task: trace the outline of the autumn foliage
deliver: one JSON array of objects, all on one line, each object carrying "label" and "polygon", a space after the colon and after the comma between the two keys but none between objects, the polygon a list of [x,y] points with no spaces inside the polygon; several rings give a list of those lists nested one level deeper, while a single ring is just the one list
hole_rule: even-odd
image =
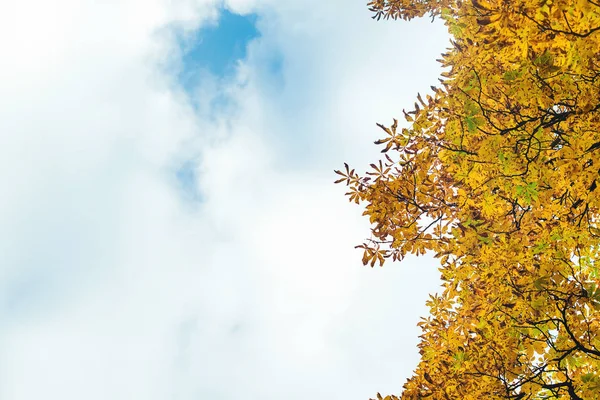
[{"label": "autumn foliage", "polygon": [[382,146],[383,157],[363,177],[348,167],[337,172],[349,187],[349,200],[364,204],[372,226],[371,237],[361,246],[365,265],[383,264],[385,260],[402,260],[406,255],[433,252],[439,259],[444,291],[429,298],[430,316],[421,321],[420,362],[401,394],[401,399],[600,399],[600,174],[600,1],[581,0],[374,0],[368,5],[376,18],[409,19],[427,15],[444,20],[451,37],[451,47],[439,60],[446,68],[439,83],[425,96],[418,95],[413,109],[404,112],[405,124],[379,125],[385,136],[375,143]]}]

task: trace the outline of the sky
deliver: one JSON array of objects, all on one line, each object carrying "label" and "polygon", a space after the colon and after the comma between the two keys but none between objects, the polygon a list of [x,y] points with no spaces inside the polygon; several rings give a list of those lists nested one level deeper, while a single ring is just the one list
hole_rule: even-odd
[{"label": "sky", "polygon": [[0,198],[0,399],[122,400],[255,399],[367,399],[379,392],[397,394],[417,364],[418,320],[428,312],[423,303],[440,285],[437,262],[430,257],[411,258],[379,268],[363,267],[355,246],[368,237],[369,227],[360,207],[348,203],[332,172],[347,162],[361,171],[381,156],[373,141],[382,136],[375,122],[388,123],[412,105],[417,92],[426,93],[441,71],[435,60],[449,44],[444,26],[427,20],[374,22],[364,2],[299,0],[130,0],[106,1],[76,0],[44,1],[19,0],[0,4],[0,180],[3,186]]}]

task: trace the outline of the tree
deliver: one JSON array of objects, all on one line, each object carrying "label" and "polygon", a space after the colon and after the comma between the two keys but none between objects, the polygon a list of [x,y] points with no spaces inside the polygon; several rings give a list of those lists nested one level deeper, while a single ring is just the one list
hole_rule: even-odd
[{"label": "tree", "polygon": [[375,143],[383,146],[383,159],[373,164],[364,177],[348,167],[336,172],[349,187],[348,200],[365,204],[365,213],[372,223],[371,238],[361,245],[364,264],[383,264],[386,259],[401,260],[408,254],[434,253],[441,263],[442,292],[429,299],[430,315],[421,321],[420,361],[413,376],[404,386],[401,399],[600,399],[600,193],[597,189],[600,171],[600,2],[589,0],[373,0],[369,5],[376,18],[408,20],[426,15],[444,20],[450,34],[452,47],[439,60],[446,69],[437,87],[424,97],[419,94],[413,110],[404,113],[406,127],[379,125],[386,136]]}]

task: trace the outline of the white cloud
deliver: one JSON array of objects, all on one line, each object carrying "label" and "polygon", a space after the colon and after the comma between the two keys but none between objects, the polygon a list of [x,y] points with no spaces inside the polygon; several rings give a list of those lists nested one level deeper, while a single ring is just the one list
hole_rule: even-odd
[{"label": "white cloud", "polygon": [[[4,62],[0,66],[0,180],[3,186],[0,213],[0,398],[8,400],[51,399],[109,399],[281,398],[367,398],[377,391],[397,392],[416,363],[416,318],[424,313],[425,294],[437,286],[436,264],[426,258],[380,269],[363,268],[353,247],[368,233],[368,222],[343,197],[343,188],[334,186],[332,170],[348,160],[358,167],[377,157],[375,122],[388,122],[434,81],[438,69],[432,61],[444,46],[440,28],[420,20],[411,24],[372,22],[363,5],[341,2],[229,2],[233,12],[258,11],[262,36],[250,45],[248,61],[240,66],[239,84],[200,87],[197,96],[213,96],[215,90],[227,90],[237,105],[235,114],[211,118],[193,108],[162,67],[175,68],[178,54],[172,35],[173,25],[189,31],[215,18],[215,4],[190,1],[127,1],[111,2],[16,2],[0,6],[0,46]],[[177,193],[172,166],[198,159],[198,185],[205,202],[192,207]],[[263,69],[276,51],[283,57],[283,70],[275,83]]]}]

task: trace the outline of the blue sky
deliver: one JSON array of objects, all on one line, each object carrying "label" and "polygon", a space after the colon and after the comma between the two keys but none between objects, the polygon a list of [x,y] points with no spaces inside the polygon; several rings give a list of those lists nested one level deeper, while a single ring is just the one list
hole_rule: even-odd
[{"label": "blue sky", "polygon": [[[191,33],[177,39],[181,54],[181,69],[177,76],[177,80],[192,102],[194,102],[194,92],[203,82],[203,78],[216,82],[217,93],[209,103],[207,113],[211,115],[220,115],[225,114],[232,109],[234,100],[228,96],[224,88],[235,75],[238,65],[246,59],[248,46],[252,40],[261,37],[256,25],[258,17],[256,13],[240,14],[234,13],[225,7],[220,7],[215,21],[205,26],[200,26]],[[203,199],[197,184],[199,178],[197,168],[197,159],[183,161],[175,173],[182,196],[188,201],[197,202]],[[281,63],[271,63],[268,68],[268,73],[276,76],[280,73]]]},{"label": "blue sky", "polygon": [[246,58],[248,45],[250,41],[260,36],[256,26],[258,16],[254,13],[243,15],[233,13],[226,8],[221,8],[218,15],[218,19],[212,24],[197,29],[191,36],[181,40],[180,46],[183,52],[182,60],[183,67],[180,76],[181,84],[185,86],[193,83],[193,77],[197,75],[199,71],[206,70],[215,76],[223,78],[235,73],[236,64]]},{"label": "blue sky", "polygon": [[333,185],[334,172],[345,161],[362,170],[381,155],[372,142],[381,136],[375,122],[388,123],[435,82],[440,71],[435,60],[448,44],[444,27],[424,20],[410,22],[373,21],[363,3],[281,0],[123,0],[119,2],[25,0],[0,7],[0,44],[5,62],[0,65],[0,178],[5,186],[0,201],[0,394],[1,400],[58,399],[279,399],[370,398],[378,391],[397,394],[418,361],[416,322],[426,313],[425,298],[439,286],[437,264],[428,256],[377,269],[364,268],[354,247],[368,234],[368,223],[344,197],[344,188]]}]

